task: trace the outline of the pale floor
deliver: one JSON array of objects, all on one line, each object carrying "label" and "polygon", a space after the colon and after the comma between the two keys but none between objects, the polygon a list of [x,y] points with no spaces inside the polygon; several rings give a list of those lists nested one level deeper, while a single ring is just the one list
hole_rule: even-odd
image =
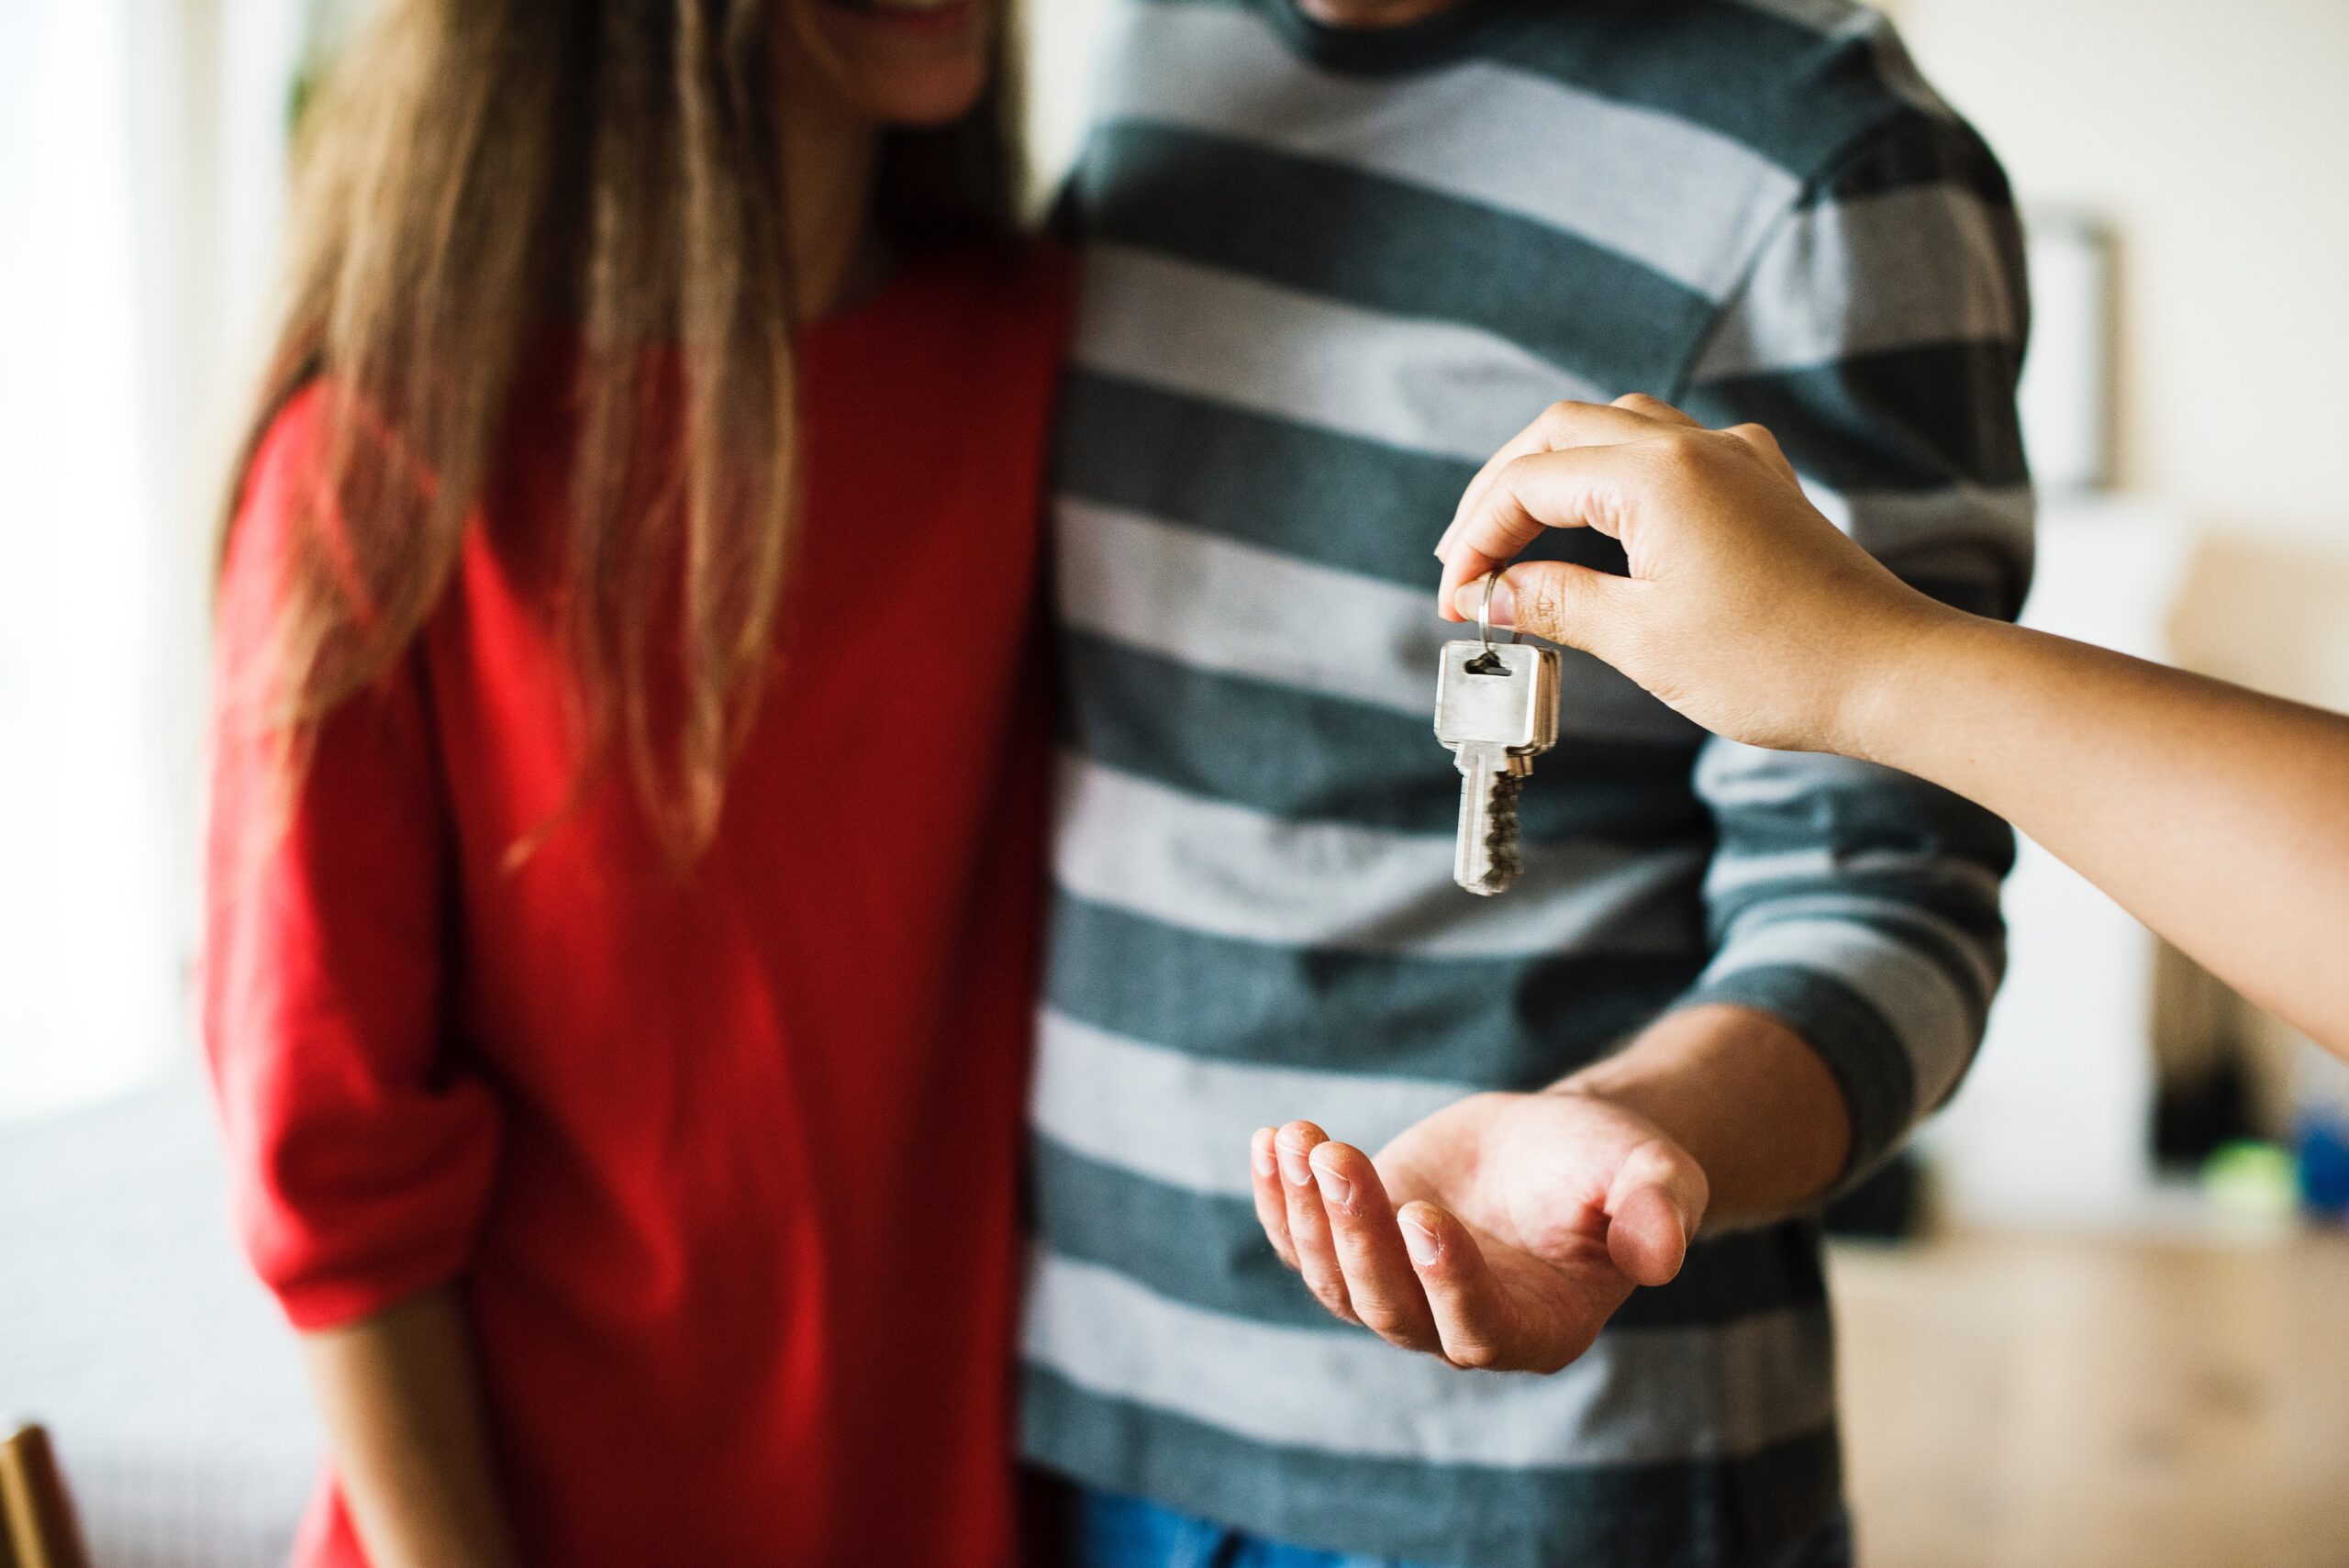
[{"label": "pale floor", "polygon": [[2349,1568],[2349,1237],[2337,1233],[2253,1247],[1967,1235],[1898,1251],[1838,1248],[1831,1267],[1839,1307],[1849,1465],[1865,1568]]}]

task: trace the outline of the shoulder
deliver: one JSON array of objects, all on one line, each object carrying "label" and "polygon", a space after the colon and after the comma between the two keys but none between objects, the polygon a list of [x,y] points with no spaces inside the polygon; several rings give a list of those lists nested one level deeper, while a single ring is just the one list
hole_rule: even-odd
[{"label": "shoulder", "polygon": [[1997,167],[1986,145],[1921,75],[1889,18],[1857,0],[1597,0],[1587,6],[1544,7],[1508,42],[1510,62],[1587,91],[1674,117],[1742,146],[1802,188],[1833,177],[1847,161],[1882,145],[1896,145],[1910,161],[1926,154]]},{"label": "shoulder", "polygon": [[435,511],[444,487],[438,469],[377,404],[329,372],[295,384],[258,417],[244,452],[219,543],[213,607],[217,656],[261,668],[285,656],[281,636],[295,630],[321,667],[384,670],[436,621],[451,596],[486,567],[526,586],[565,537],[553,512],[568,499],[562,474],[567,441],[562,353],[526,355],[477,480],[448,536]]},{"label": "shoulder", "polygon": [[272,735],[298,693],[284,664],[297,608],[317,588],[329,586],[345,601],[355,599],[351,553],[334,547],[342,539],[334,478],[336,393],[331,382],[314,376],[291,387],[260,415],[249,440],[221,539],[212,606],[215,713],[222,743]]},{"label": "shoulder", "polygon": [[256,548],[282,549],[296,531],[321,529],[338,539],[348,535],[335,483],[337,469],[362,472],[368,484],[393,487],[411,497],[429,498],[438,486],[431,468],[370,402],[328,373],[302,379],[282,394],[258,421],[239,474],[228,542],[232,557],[241,538],[252,538]]},{"label": "shoulder", "polygon": [[255,529],[282,532],[290,515],[317,499],[316,489],[325,472],[332,388],[315,376],[293,387],[258,422],[246,452],[232,515],[231,542]]},{"label": "shoulder", "polygon": [[335,509],[330,455],[334,392],[329,383],[315,376],[293,387],[259,421],[246,449],[220,546],[219,582],[216,613],[225,627],[262,622],[277,609],[296,552]]}]

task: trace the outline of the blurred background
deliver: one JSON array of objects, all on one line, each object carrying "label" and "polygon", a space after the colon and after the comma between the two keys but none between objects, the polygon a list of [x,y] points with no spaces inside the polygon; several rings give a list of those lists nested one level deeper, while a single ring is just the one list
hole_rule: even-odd
[{"label": "blurred background", "polygon": [[[102,1563],[240,1564],[280,1561],[317,1444],[281,1328],[231,1251],[196,1079],[190,1009],[210,511],[271,282],[291,106],[353,7],[294,0],[0,0],[0,459],[17,497],[0,522],[0,1407],[50,1423]],[[1837,1218],[1857,1239],[1838,1248],[1852,1463],[1865,1561],[1875,1565],[2349,1564],[2349,1071],[2230,995],[2029,846],[2009,895],[2015,964],[1980,1064],[1917,1155]],[[2349,708],[2349,349],[2348,6],[2340,0],[1900,0],[1890,6],[1926,72],[2001,153],[2031,215],[2038,322],[2025,395],[2029,439],[2046,502],[2032,623],[2334,707]],[[1034,0],[1034,124],[1043,186],[1074,144],[1098,0]]]}]

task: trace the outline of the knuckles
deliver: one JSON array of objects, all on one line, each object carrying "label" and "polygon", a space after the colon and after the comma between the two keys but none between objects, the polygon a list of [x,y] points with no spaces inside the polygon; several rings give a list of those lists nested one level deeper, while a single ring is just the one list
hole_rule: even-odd
[{"label": "knuckles", "polygon": [[1521,454],[1510,459],[1500,471],[1495,489],[1514,495],[1523,491],[1541,473],[1545,460],[1553,454],[1545,450]]},{"label": "knuckles", "polygon": [[1514,622],[1520,629],[1554,639],[1566,625],[1566,608],[1558,574],[1539,570],[1512,572],[1508,582],[1515,602]]},{"label": "knuckles", "polygon": [[1360,1325],[1362,1320],[1343,1294],[1323,1296],[1317,1293],[1317,1297],[1327,1311],[1341,1321]]},{"label": "knuckles", "polygon": [[1497,1345],[1483,1341],[1470,1341],[1446,1348],[1446,1358],[1456,1365],[1467,1370],[1500,1370],[1504,1358]]},{"label": "knuckles", "polygon": [[1756,422],[1744,422],[1725,429],[1721,434],[1740,442],[1775,467],[1788,466],[1781,446],[1769,428]]},{"label": "knuckles", "polygon": [[1566,399],[1554,402],[1545,407],[1537,420],[1537,425],[1545,431],[1553,433],[1575,420],[1584,413],[1596,406],[1577,400]]},{"label": "knuckles", "polygon": [[1530,1373],[1544,1376],[1554,1374],[1572,1363],[1575,1356],[1551,1350],[1531,1357],[1508,1355],[1499,1345],[1477,1342],[1445,1348],[1443,1355],[1451,1363],[1464,1370]]},{"label": "knuckles", "polygon": [[1710,468],[1717,455],[1716,442],[1722,439],[1718,432],[1676,428],[1660,433],[1652,439],[1650,458],[1665,477],[1683,482],[1697,480]]}]

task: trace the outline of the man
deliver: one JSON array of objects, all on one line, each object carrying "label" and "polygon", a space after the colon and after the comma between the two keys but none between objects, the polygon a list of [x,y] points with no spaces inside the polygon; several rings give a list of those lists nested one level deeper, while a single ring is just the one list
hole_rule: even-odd
[{"label": "man", "polygon": [[[1545,404],[1653,392],[1710,423],[1765,420],[1825,505],[1908,579],[1964,607],[2010,617],[2025,586],[2030,509],[2011,400],[2026,325],[2016,225],[1995,160],[1918,80],[1880,20],[1835,0],[1133,0],[1118,21],[1072,207],[1085,247],[1085,301],[1060,437],[1059,594],[1069,718],[1055,854],[1056,906],[1035,1114],[1039,1245],[1025,1339],[1027,1452],[1077,1485],[1080,1561],[1332,1563],[1335,1552],[1471,1568],[1838,1562],[1844,1541],[1826,1304],[1813,1225],[1787,1220],[1709,1235],[1664,1287],[1695,1220],[1757,1221],[1868,1169],[1954,1085],[1974,1050],[2002,961],[1995,894],[2011,843],[1997,820],[1923,784],[1859,764],[1716,742],[1594,660],[1568,653],[1562,735],[1522,797],[1526,875],[1509,894],[1480,901],[1450,882],[1459,776],[1428,731],[1439,642],[1431,548],[1480,462]],[[1447,1353],[1465,1364],[1566,1369],[1546,1379],[1466,1373],[1335,1322],[1265,1243],[1252,1200],[1250,1134],[1308,1115],[1369,1149],[1397,1135],[1426,1195],[1483,1232],[1433,1239],[1520,1285],[1528,1310]],[[1569,1165],[1579,1210],[1520,1228],[1466,1202],[1488,1113]],[[1271,1204],[1309,1189],[1315,1129],[1252,1151]],[[1598,534],[1553,532],[1535,551],[1621,571],[1622,556]]]}]

